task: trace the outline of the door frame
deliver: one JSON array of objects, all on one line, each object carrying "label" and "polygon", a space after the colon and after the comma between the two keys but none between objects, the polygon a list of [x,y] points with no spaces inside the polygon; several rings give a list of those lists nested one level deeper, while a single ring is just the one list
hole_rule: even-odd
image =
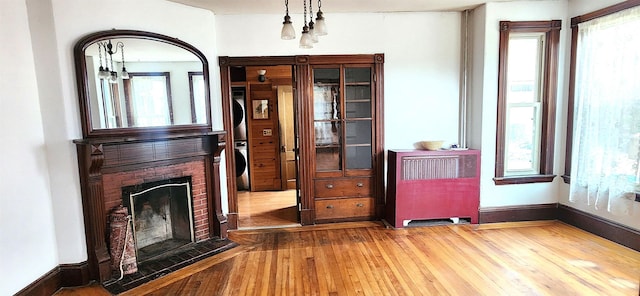
[{"label": "door frame", "polygon": [[[376,169],[374,178],[375,182],[374,193],[376,200],[376,217],[382,217],[384,210],[384,186],[383,182],[384,160],[383,103],[383,74],[384,54],[364,54],[360,55],[329,55],[267,56],[239,57],[219,56],[223,123],[226,133],[220,145],[226,145],[226,151],[234,151],[233,123],[232,118],[231,67],[292,65],[293,71],[293,91],[295,107],[298,144],[297,185],[297,193],[299,200],[298,209],[301,225],[311,225],[315,223],[315,211],[313,185],[314,175],[312,170],[314,161],[314,148],[313,101],[304,98],[311,98],[313,89],[311,81],[311,65],[330,64],[375,64],[374,80],[376,96],[376,122],[375,127],[377,136],[374,145],[377,152],[373,156],[373,165]],[[226,221],[229,230],[238,229],[238,202],[237,187],[235,175],[235,153],[225,153],[227,191],[228,195],[228,212],[227,217],[220,217],[220,221]]]}]

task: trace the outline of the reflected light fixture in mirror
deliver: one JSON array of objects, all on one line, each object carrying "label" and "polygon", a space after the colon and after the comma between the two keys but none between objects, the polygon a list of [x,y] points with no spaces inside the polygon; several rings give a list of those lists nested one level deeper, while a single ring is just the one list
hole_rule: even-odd
[{"label": "reflected light fixture in mirror", "polygon": [[[98,78],[107,80],[111,83],[117,83],[117,73],[113,65],[113,55],[119,52],[121,53],[121,60],[122,64],[121,79],[129,79],[129,75],[127,71],[125,66],[124,51],[124,46],[123,42],[116,42],[115,51],[111,40],[106,41],[97,42],[99,56],[100,68],[99,66]],[[103,67],[102,60],[102,53],[104,52],[105,60]],[[109,66],[113,69],[111,72]]]}]

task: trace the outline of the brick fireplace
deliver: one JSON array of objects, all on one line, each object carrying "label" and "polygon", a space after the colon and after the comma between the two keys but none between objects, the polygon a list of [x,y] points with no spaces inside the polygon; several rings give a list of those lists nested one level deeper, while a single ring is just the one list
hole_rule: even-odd
[{"label": "brick fireplace", "polygon": [[207,134],[172,136],[150,139],[126,139],[116,138],[84,139],[75,141],[78,152],[86,238],[87,242],[89,278],[105,283],[113,279],[109,246],[109,214],[113,209],[126,204],[123,200],[123,194],[132,187],[161,182],[178,178],[189,179],[190,206],[194,242],[213,240],[225,240],[227,231],[226,218],[222,213],[220,192],[219,167],[220,154],[224,147],[224,132],[213,132]]}]

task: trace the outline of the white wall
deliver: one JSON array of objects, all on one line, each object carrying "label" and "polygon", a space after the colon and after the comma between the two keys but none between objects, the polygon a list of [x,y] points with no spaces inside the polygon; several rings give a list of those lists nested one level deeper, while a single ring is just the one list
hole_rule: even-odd
[{"label": "white wall", "polygon": [[[567,7],[567,1],[526,1],[519,2],[489,3],[474,12],[474,24],[480,26],[484,25],[484,31],[474,30],[475,34],[483,34],[484,38],[474,38],[474,73],[471,98],[476,109],[471,121],[475,123],[481,122],[481,140],[476,136],[472,136],[473,148],[482,149],[481,189],[480,208],[553,203],[558,201],[558,186],[563,180],[559,177],[555,177],[555,182],[496,186],[493,180],[495,167],[497,103],[499,33],[498,27],[501,20],[520,21],[563,19],[562,32],[568,31],[568,24],[566,19]],[[554,174],[562,175],[561,169],[563,164],[559,158],[565,152],[560,144],[556,144],[554,166]],[[567,114],[562,110],[558,110],[556,124],[556,143],[560,142],[562,138],[560,133],[566,129],[560,120]],[[560,42],[560,53],[566,49],[566,34],[562,34]],[[559,104],[563,99],[562,92],[564,84],[560,82],[558,96]],[[565,57],[561,55],[558,62],[563,66]],[[558,77],[564,77],[564,69],[560,68]],[[481,113],[476,112],[481,101]],[[479,127],[473,127],[476,134]]]},{"label": "white wall", "polygon": [[0,55],[0,65],[12,70],[3,72],[0,81],[0,138],[4,142],[0,146],[1,167],[0,176],[0,239],[0,295],[11,295],[23,288],[58,265],[58,262],[47,152],[48,148],[43,131],[40,100],[36,80],[36,71],[26,4],[24,0],[0,0],[0,40],[9,54]]},{"label": "white wall", "polygon": [[[633,209],[630,211],[631,215],[627,216],[616,216],[610,213],[605,209],[596,210],[592,204],[592,206],[576,203],[569,202],[569,185],[562,183],[559,188],[560,196],[559,201],[560,203],[597,216],[640,230],[640,203],[636,202],[633,203]],[[601,0],[597,1],[583,0],[569,0],[569,5],[568,14],[569,18],[581,15],[613,5],[625,1],[615,0]],[[569,69],[569,54],[567,51],[566,69]],[[568,73],[565,77],[565,84],[568,85],[568,80],[569,78]],[[568,94],[568,86],[565,93],[566,98]],[[569,48],[569,44],[567,42],[567,48]],[[566,105],[564,111],[566,115]]]},{"label": "white wall", "polygon": [[[328,35],[320,37],[320,42],[314,45],[313,49],[299,49],[297,40],[281,40],[279,36],[282,23],[282,15],[217,15],[218,52],[222,56],[264,56],[342,54],[362,54],[385,53],[384,78],[385,149],[412,149],[415,142],[430,139],[434,140],[441,139],[453,144],[457,141],[460,55],[460,13],[425,13],[324,14],[330,31]],[[302,27],[302,15],[291,15],[295,28]]]},{"label": "white wall", "polygon": [[9,0],[1,2],[2,42],[12,54],[2,56],[2,65],[11,68],[11,79],[2,76],[2,139],[7,142],[2,145],[2,179],[3,203],[0,228],[0,248],[2,259],[0,294],[11,294],[24,287],[60,264],[83,262],[87,260],[76,153],[72,140],[82,138],[74,69],[73,48],[78,39],[90,33],[113,28],[151,31],[178,38],[199,48],[209,60],[212,96],[212,111],[214,127],[220,129],[222,124],[219,75],[216,50],[215,17],[212,12],[166,1],[148,0],[131,1],[113,0],[107,6],[102,0]]}]

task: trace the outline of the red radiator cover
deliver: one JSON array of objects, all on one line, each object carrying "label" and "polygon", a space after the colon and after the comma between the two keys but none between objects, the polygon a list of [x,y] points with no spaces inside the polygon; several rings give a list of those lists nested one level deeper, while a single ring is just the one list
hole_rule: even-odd
[{"label": "red radiator cover", "polygon": [[393,227],[402,228],[404,220],[421,220],[459,218],[469,218],[472,224],[478,224],[480,160],[480,150],[465,150],[451,151],[447,150],[433,151],[411,150],[388,150],[388,179],[386,209],[386,219]]}]

